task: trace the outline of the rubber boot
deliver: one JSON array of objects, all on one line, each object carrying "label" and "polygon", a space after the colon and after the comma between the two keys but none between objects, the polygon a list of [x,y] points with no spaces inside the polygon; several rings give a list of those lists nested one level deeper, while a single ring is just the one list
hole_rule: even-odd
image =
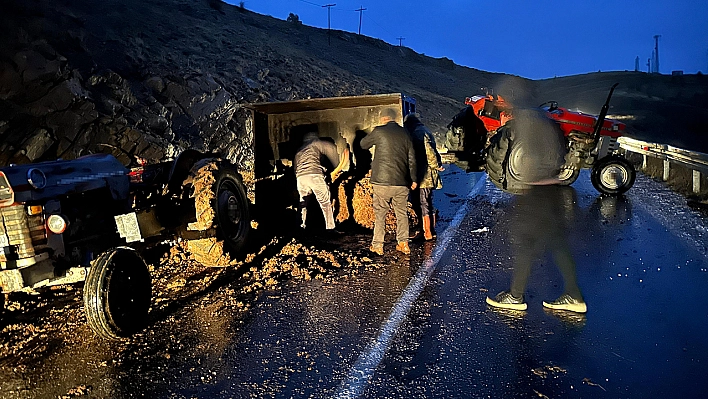
[{"label": "rubber boot", "polygon": [[416,220],[417,218],[415,225],[411,225],[411,231],[409,235],[409,239],[412,240],[416,241],[420,239],[423,233],[422,230],[422,217],[420,213],[416,212]]},{"label": "rubber boot", "polygon": [[433,239],[433,235],[431,229],[431,216],[423,216],[422,220],[423,222],[424,240],[429,241]]}]

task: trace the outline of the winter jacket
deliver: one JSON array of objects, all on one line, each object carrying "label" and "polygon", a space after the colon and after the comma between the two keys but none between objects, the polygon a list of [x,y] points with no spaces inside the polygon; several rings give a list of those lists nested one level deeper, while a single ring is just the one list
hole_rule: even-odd
[{"label": "winter jacket", "polygon": [[486,170],[491,181],[501,189],[513,193],[518,193],[541,181],[557,177],[564,162],[564,158],[567,151],[566,142],[562,132],[556,123],[547,118],[540,110],[520,110],[514,111],[514,119],[498,129],[496,134],[491,138],[486,159]]},{"label": "winter jacket", "polygon": [[370,182],[374,184],[393,186],[410,186],[416,175],[416,166],[415,153],[412,142],[409,136],[401,126],[393,121],[377,127],[360,141],[361,148],[367,150],[375,146],[375,150],[371,166],[372,172]]},{"label": "winter jacket", "polygon": [[441,165],[441,159],[437,150],[434,137],[428,128],[418,121],[414,126],[410,126],[409,130],[416,156],[417,174],[416,179],[419,188],[442,189],[442,184],[438,170]]},{"label": "winter jacket", "polygon": [[326,174],[327,169],[322,162],[324,156],[328,161],[331,167],[335,167],[339,162],[339,157],[336,145],[330,142],[314,138],[304,142],[302,147],[298,151],[295,156],[294,162],[295,166],[295,172],[297,177],[314,174],[322,175]]},{"label": "winter jacket", "polygon": [[453,117],[452,121],[448,125],[445,144],[449,152],[455,155],[457,160],[455,163],[465,171],[479,170],[477,168],[483,161],[484,150],[487,144],[487,131],[483,121],[475,115],[474,109],[468,105]]}]

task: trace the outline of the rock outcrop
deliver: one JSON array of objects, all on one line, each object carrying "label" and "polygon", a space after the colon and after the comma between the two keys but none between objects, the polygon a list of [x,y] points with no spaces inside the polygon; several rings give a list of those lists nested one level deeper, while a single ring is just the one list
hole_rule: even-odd
[{"label": "rock outcrop", "polygon": [[[243,168],[252,168],[254,156],[252,148],[253,138],[245,127],[244,103],[353,95],[402,92],[416,98],[425,123],[443,141],[446,123],[463,107],[464,97],[480,93],[480,87],[488,87],[521,105],[535,105],[548,100],[575,99],[589,110],[599,110],[608,86],[627,77],[629,83],[619,86],[610,113],[637,117],[644,121],[632,133],[641,138],[651,129],[664,135],[668,128],[688,136],[705,127],[705,109],[693,106],[701,116],[681,125],[673,122],[686,120],[676,113],[686,105],[705,104],[708,97],[703,76],[667,77],[656,87],[653,75],[632,73],[582,75],[582,94],[572,83],[574,77],[553,79],[538,82],[498,73],[490,73],[456,65],[447,58],[436,59],[379,40],[342,31],[327,31],[258,14],[214,0],[106,0],[99,2],[84,0],[5,0],[2,5],[0,40],[0,165],[75,157],[96,152],[112,153],[128,166],[139,158],[153,162],[173,156],[184,148],[217,151]],[[661,98],[658,89],[678,79],[681,88],[672,98]],[[646,108],[645,119],[639,113]]]}]

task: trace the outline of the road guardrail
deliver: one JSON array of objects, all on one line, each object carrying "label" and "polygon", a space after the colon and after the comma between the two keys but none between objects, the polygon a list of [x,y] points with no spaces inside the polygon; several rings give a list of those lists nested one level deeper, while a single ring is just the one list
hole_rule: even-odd
[{"label": "road guardrail", "polygon": [[696,194],[701,193],[701,175],[708,175],[708,154],[683,149],[664,144],[646,142],[626,137],[619,137],[618,141],[622,149],[643,155],[642,169],[645,169],[647,165],[647,157],[651,157],[663,160],[663,181],[669,180],[670,172],[672,164],[678,164],[692,171],[692,191]]}]

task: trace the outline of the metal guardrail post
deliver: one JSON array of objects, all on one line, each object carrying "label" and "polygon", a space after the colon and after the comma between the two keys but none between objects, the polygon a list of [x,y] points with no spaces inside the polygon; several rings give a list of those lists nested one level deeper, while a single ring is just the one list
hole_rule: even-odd
[{"label": "metal guardrail post", "polygon": [[692,183],[693,193],[695,194],[699,194],[701,189],[701,172],[697,170],[693,170],[692,173]]},{"label": "metal guardrail post", "polygon": [[664,181],[668,181],[669,180],[670,172],[670,163],[669,159],[664,159],[663,162],[663,179]]}]

